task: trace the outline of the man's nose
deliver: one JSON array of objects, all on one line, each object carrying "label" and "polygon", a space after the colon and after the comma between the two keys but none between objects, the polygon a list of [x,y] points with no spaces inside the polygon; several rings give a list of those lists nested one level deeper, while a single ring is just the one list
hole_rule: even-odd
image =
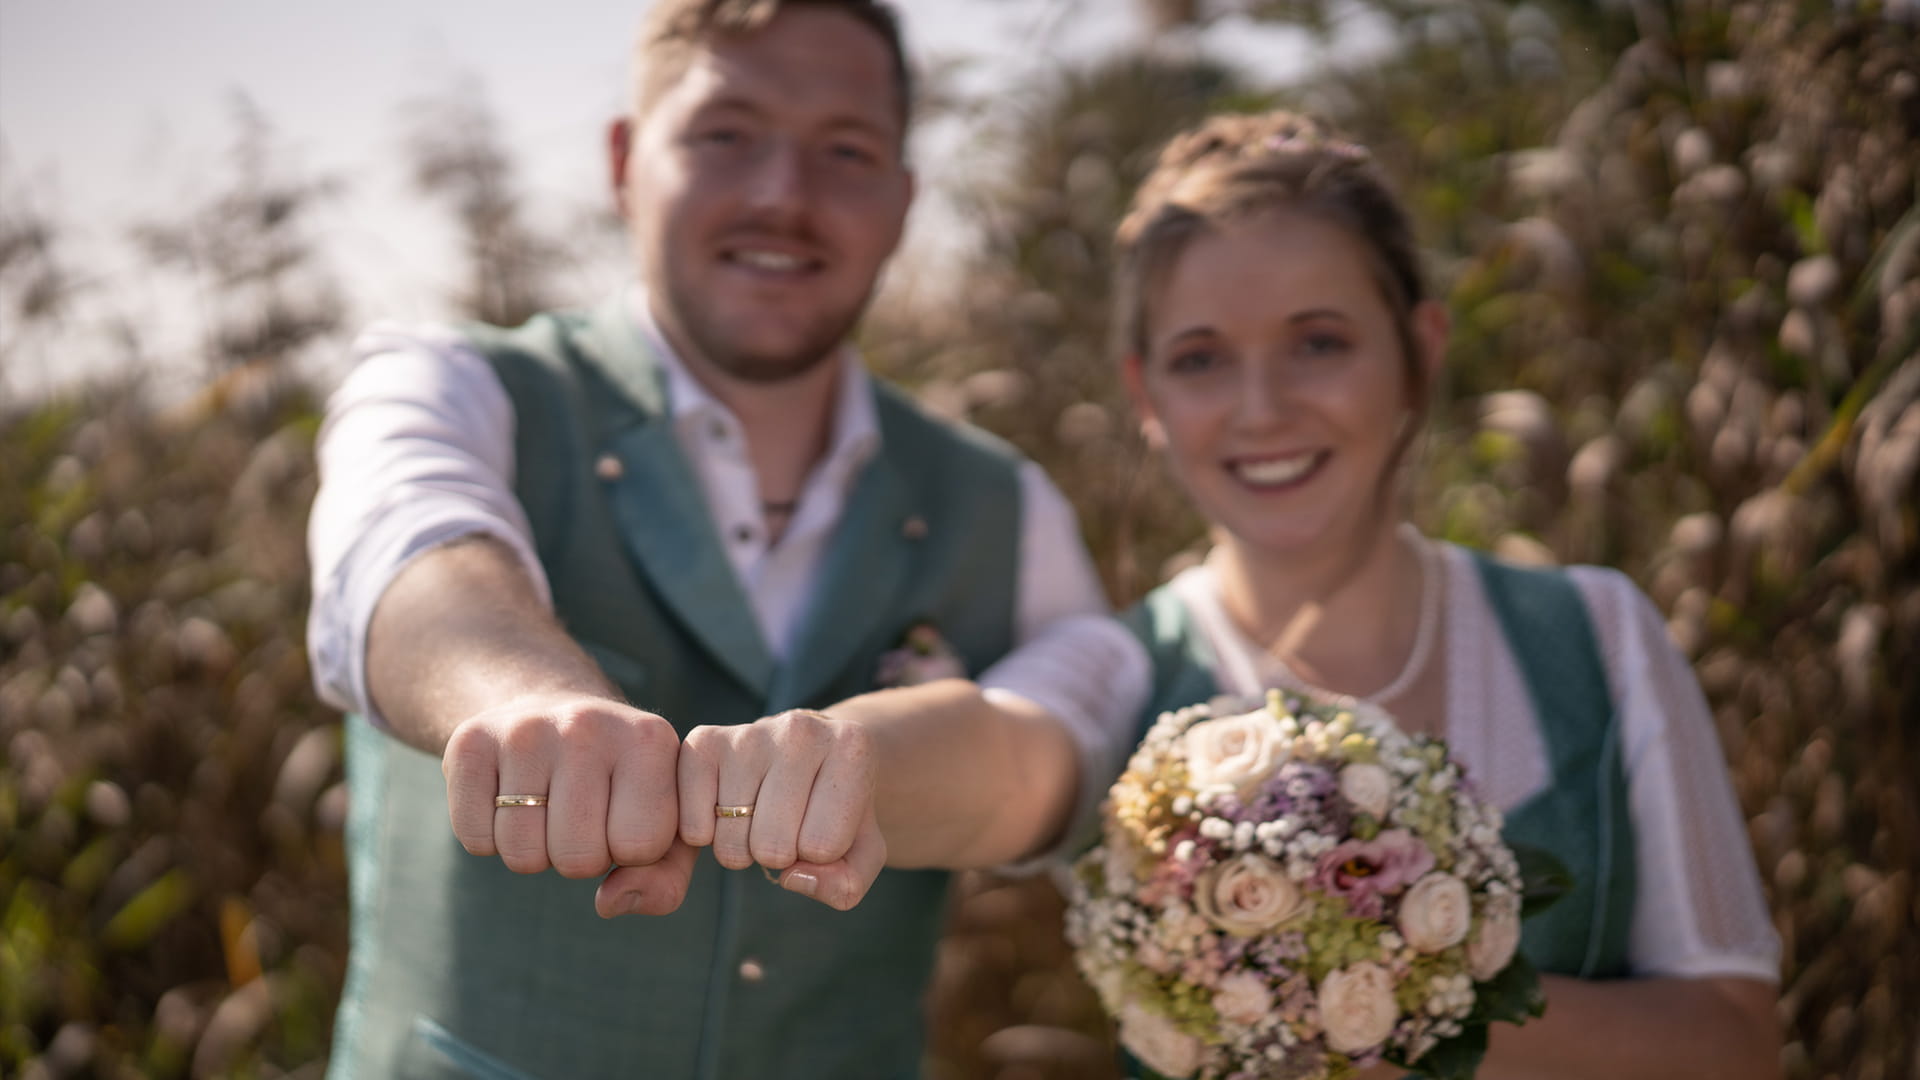
[{"label": "man's nose", "polygon": [[788,139],[770,139],[759,157],[749,181],[747,194],[750,205],[759,211],[783,214],[796,213],[805,203],[807,188],[806,162],[801,148]]}]

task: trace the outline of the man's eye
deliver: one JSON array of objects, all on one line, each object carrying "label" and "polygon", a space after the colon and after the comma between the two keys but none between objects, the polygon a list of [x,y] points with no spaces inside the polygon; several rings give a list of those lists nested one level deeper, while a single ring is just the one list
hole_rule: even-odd
[{"label": "man's eye", "polygon": [[1303,350],[1310,355],[1332,355],[1345,352],[1349,346],[1347,340],[1339,335],[1327,333],[1314,333],[1303,339]]},{"label": "man's eye", "polygon": [[835,160],[854,164],[869,165],[877,163],[878,157],[875,153],[863,146],[847,143],[840,143],[831,145],[828,152]]},{"label": "man's eye", "polygon": [[743,131],[733,128],[714,128],[698,133],[695,138],[696,142],[705,145],[728,147],[740,145],[745,142],[746,136]]}]

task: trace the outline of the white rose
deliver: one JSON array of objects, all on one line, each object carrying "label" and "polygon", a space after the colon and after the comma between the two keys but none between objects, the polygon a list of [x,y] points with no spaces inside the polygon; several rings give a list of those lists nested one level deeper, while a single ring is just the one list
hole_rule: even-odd
[{"label": "white rose", "polygon": [[1248,972],[1239,972],[1222,978],[1213,998],[1214,1005],[1218,1013],[1227,1020],[1244,1025],[1252,1026],[1267,1016],[1274,1008],[1273,997],[1265,979]]},{"label": "white rose", "polygon": [[1348,765],[1340,771],[1339,780],[1341,794],[1347,801],[1361,811],[1379,819],[1384,819],[1390,807],[1392,791],[1392,781],[1388,771],[1376,764],[1357,763]]},{"label": "white rose", "polygon": [[1238,936],[1255,936],[1276,928],[1300,914],[1306,905],[1303,896],[1284,868],[1263,856],[1251,853],[1204,871],[1195,882],[1194,903],[1200,914],[1216,927]]},{"label": "white rose", "polygon": [[1471,899],[1465,884],[1453,875],[1437,871],[1425,875],[1410,888],[1401,901],[1397,926],[1408,943],[1421,952],[1435,953],[1463,941],[1471,925]]},{"label": "white rose", "polygon": [[1517,914],[1504,905],[1491,911],[1483,918],[1478,932],[1467,947],[1466,956],[1469,972],[1475,981],[1484,981],[1498,974],[1510,963],[1517,949],[1521,934],[1521,925]]},{"label": "white rose", "polygon": [[1362,962],[1328,974],[1319,987],[1318,1003],[1328,1048],[1349,1055],[1359,1054],[1376,1047],[1390,1035],[1398,1018],[1398,1008],[1394,999],[1392,978],[1387,969],[1376,963]]},{"label": "white rose", "polygon": [[1242,715],[1198,722],[1186,731],[1188,776],[1196,791],[1221,785],[1244,792],[1272,773],[1289,755],[1290,741],[1275,718],[1263,709]]},{"label": "white rose", "polygon": [[1146,1065],[1165,1076],[1176,1079],[1191,1076],[1200,1067],[1204,1048],[1198,1039],[1181,1031],[1167,1018],[1150,1012],[1130,1002],[1120,1012],[1119,1041]]}]

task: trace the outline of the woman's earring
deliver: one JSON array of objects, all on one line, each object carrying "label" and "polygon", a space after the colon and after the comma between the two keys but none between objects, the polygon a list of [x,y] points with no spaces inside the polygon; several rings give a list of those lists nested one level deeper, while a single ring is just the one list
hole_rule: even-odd
[{"label": "woman's earring", "polygon": [[1156,420],[1148,419],[1141,422],[1140,432],[1144,440],[1151,449],[1163,451],[1167,445],[1163,428]]}]

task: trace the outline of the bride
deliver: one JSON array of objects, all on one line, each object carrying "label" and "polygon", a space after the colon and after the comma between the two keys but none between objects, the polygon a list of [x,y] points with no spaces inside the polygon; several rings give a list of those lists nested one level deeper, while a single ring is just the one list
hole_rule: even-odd
[{"label": "bride", "polygon": [[[761,792],[753,846],[831,856],[847,846],[820,842],[830,806],[871,797],[891,866],[983,866],[1088,843],[1098,800],[1155,714],[1216,695],[1291,687],[1367,700],[1391,712],[1405,729],[1444,737],[1483,795],[1506,812],[1508,840],[1551,849],[1575,875],[1574,892],[1527,925],[1521,948],[1545,975],[1546,1017],[1522,1027],[1495,1025],[1483,1077],[1759,1077],[1776,1075],[1778,946],[1705,701],[1653,606],[1622,573],[1594,567],[1523,570],[1423,536],[1403,519],[1399,485],[1443,358],[1448,317],[1425,290],[1406,216],[1361,148],[1299,115],[1217,116],[1167,146],[1120,228],[1115,323],[1123,377],[1149,440],[1214,530],[1212,551],[1118,621],[1072,620],[970,682],[947,680],[860,697],[822,713],[694,733],[682,755],[682,782]],[[769,783],[735,773],[798,743],[865,761],[871,785]],[[871,878],[828,860],[775,867],[788,888],[861,892]],[[795,741],[796,724],[819,737]]]}]

